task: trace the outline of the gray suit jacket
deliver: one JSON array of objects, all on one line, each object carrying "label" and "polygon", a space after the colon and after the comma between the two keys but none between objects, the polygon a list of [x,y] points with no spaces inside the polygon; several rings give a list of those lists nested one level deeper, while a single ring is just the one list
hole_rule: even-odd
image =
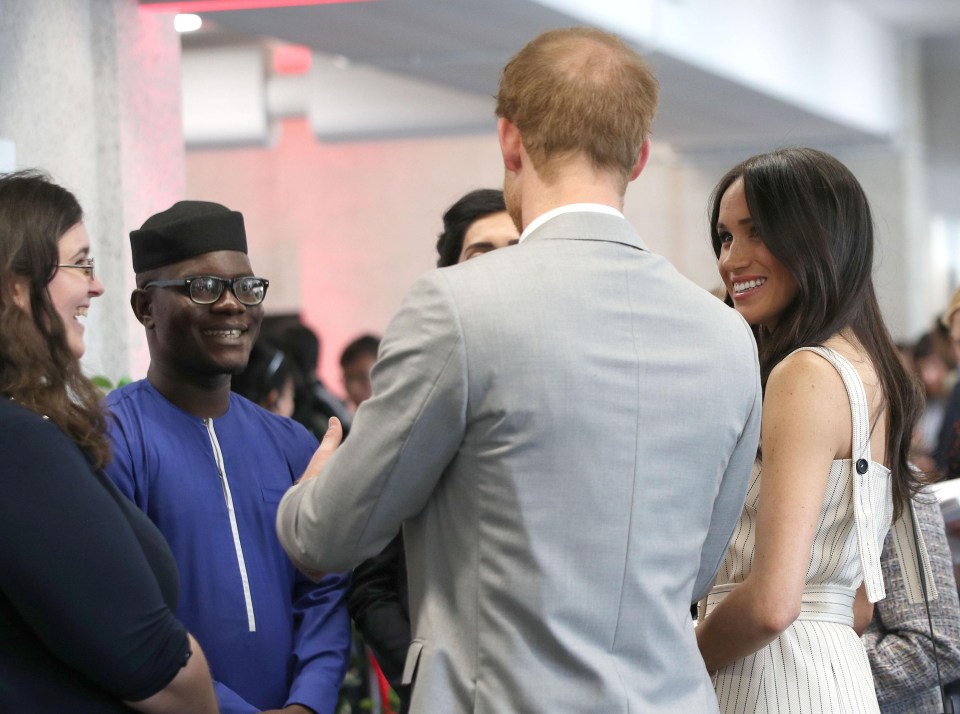
[{"label": "gray suit jacket", "polygon": [[331,459],[321,476],[289,491],[279,508],[278,531],[288,553],[303,568],[331,571],[346,569],[381,551],[404,523],[414,639],[406,669],[414,678],[413,713],[637,712],[713,712],[717,701],[696,645],[688,608],[710,587],[740,511],[758,440],[761,396],[755,342],[738,313],[684,278],[667,261],[647,251],[625,219],[583,211],[554,217],[518,245],[424,276],[415,284],[385,335],[373,375],[374,395],[357,412],[350,438]]}]

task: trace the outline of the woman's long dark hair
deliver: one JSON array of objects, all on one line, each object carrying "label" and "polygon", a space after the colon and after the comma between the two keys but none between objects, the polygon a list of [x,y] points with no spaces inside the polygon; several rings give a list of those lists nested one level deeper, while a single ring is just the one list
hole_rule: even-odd
[{"label": "woman's long dark hair", "polygon": [[[81,448],[96,468],[102,468],[110,458],[104,415],[99,405],[100,394],[95,386],[82,374],[79,361],[68,346],[63,322],[51,301],[47,289],[56,272],[59,261],[58,240],[82,220],[82,209],[73,194],[54,183],[40,171],[22,171],[0,176],[0,393],[49,418]],[[30,310],[22,309],[14,300],[14,283],[26,285]]]},{"label": "woman's long dark hair", "polygon": [[770,252],[791,272],[798,290],[771,331],[755,326],[763,387],[773,368],[791,352],[801,347],[819,345],[842,329],[850,329],[869,356],[878,375],[887,416],[887,454],[892,474],[895,515],[899,514],[923,482],[908,464],[911,436],[922,409],[923,398],[919,383],[904,367],[882,318],[872,279],[874,236],[870,205],[858,181],[846,167],[831,155],[809,148],[788,148],[751,157],[729,171],[720,181],[711,195],[710,233],[715,254],[720,255],[721,242],[717,227],[722,196],[740,178],[752,221]]}]

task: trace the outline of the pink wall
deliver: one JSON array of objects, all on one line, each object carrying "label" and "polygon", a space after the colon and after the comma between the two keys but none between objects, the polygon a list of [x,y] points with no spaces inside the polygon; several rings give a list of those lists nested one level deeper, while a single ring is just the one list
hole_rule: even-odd
[{"label": "pink wall", "polygon": [[[254,270],[272,280],[267,313],[299,312],[324,340],[320,374],[331,388],[342,393],[338,356],[345,344],[362,331],[382,332],[413,280],[435,264],[434,246],[443,211],[466,191],[479,187],[498,187],[502,180],[502,166],[492,121],[489,135],[331,144],[316,142],[304,120],[289,120],[281,126],[276,147],[187,152],[187,197],[219,201],[245,213]],[[627,190],[624,212],[651,250],[667,257],[683,273],[707,290],[719,284],[707,228],[707,199],[716,180],[743,156],[736,152],[696,157],[679,156],[654,138],[651,158],[641,176]],[[881,300],[896,337],[914,339],[901,306],[903,291],[891,277],[903,263],[898,235],[903,201],[895,152],[866,149],[839,155],[863,181],[877,216],[879,267],[877,279]]]},{"label": "pink wall", "polygon": [[[326,144],[314,139],[305,120],[288,120],[280,125],[276,147],[188,151],[186,165],[188,198],[218,201],[244,212],[254,271],[272,280],[266,313],[298,313],[324,340],[319,374],[332,390],[343,393],[338,358],[345,344],[362,332],[382,333],[413,280],[436,264],[435,243],[444,210],[465,192],[480,187],[500,187],[503,169],[493,123],[489,135]],[[686,164],[665,145],[655,142],[646,169],[627,191],[624,212],[651,250],[663,254],[691,279],[709,290],[719,282],[707,234],[705,209],[710,187],[732,162],[716,165]]]},{"label": "pink wall", "polygon": [[435,265],[435,243],[443,211],[466,191],[479,187],[500,187],[502,180],[502,166],[492,122],[490,135],[335,144],[318,143],[303,119],[283,122],[276,147],[196,151],[187,153],[187,198],[217,201],[244,213],[254,271],[271,280],[266,313],[300,312],[305,322],[322,336],[321,377],[334,391],[342,392],[338,360],[341,349],[355,336],[366,331],[381,333],[414,279]]}]

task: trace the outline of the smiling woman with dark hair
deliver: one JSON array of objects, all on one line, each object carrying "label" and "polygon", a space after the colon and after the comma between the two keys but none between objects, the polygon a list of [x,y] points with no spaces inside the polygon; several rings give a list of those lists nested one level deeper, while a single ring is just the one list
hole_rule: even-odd
[{"label": "smiling woman with dark hair", "polygon": [[179,591],[175,561],[161,535],[145,516],[130,505],[100,470],[111,457],[96,389],[82,374],[78,360],[84,353],[84,320],[91,301],[105,291],[96,274],[81,209],[73,195],[36,171],[0,176],[0,395],[0,459],[3,465],[0,489],[0,710],[12,712],[215,712],[217,707],[203,652],[173,615]]},{"label": "smiling woman with dark hair", "polygon": [[869,621],[873,603],[885,596],[879,553],[894,518],[902,549],[907,548],[902,524],[909,523],[910,501],[923,480],[907,463],[911,434],[921,408],[920,388],[904,367],[882,319],[872,283],[873,225],[867,198],[853,174],[832,156],[812,149],[786,149],[752,157],[726,173],[713,193],[710,229],[719,270],[733,307],[755,328],[764,393],[760,448],[742,514],[711,593],[703,604],[697,639],[724,714],[755,712],[879,712],[870,667],[858,635]]}]

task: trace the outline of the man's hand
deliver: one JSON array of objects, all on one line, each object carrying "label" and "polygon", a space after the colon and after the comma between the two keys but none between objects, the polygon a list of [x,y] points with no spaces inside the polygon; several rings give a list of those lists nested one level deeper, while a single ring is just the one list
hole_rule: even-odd
[{"label": "man's hand", "polygon": [[316,477],[320,474],[326,462],[341,444],[343,437],[343,426],[337,417],[330,417],[327,429],[319,446],[298,483],[304,482]]}]

